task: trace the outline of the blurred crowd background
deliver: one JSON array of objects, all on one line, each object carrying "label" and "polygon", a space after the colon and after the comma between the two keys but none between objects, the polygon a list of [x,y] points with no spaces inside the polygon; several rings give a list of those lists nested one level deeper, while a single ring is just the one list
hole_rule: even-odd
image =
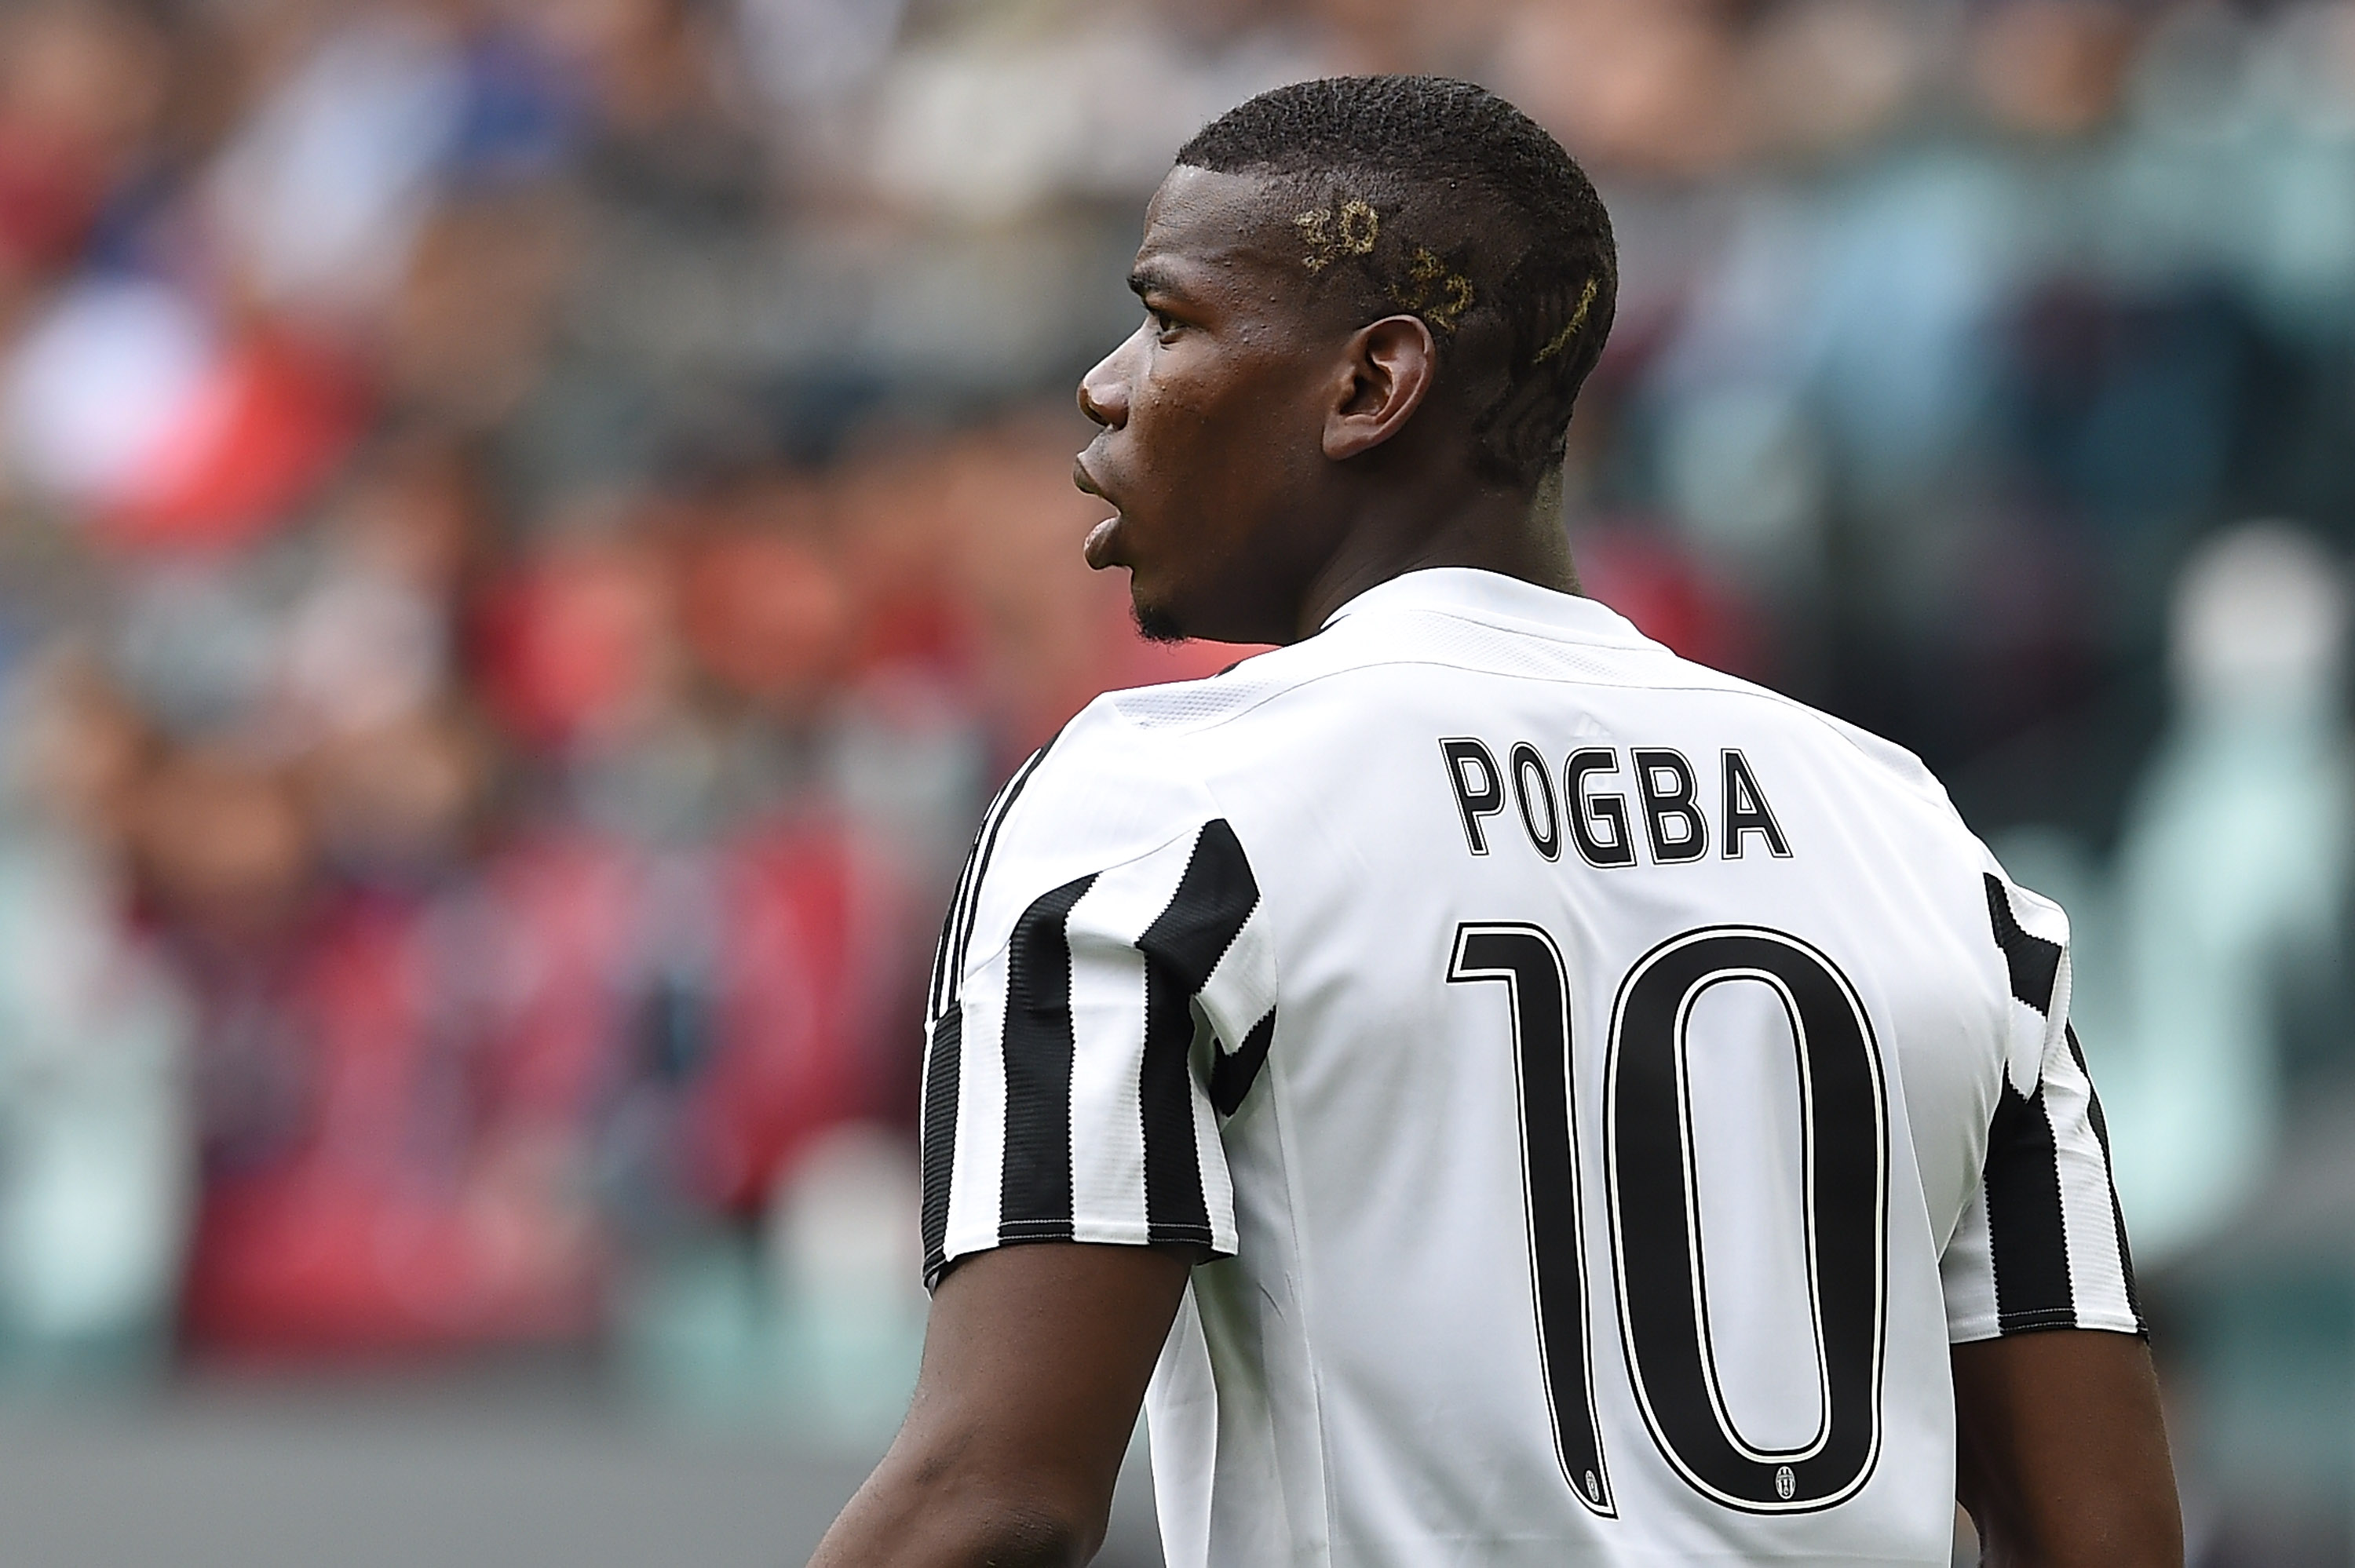
[{"label": "blurred crowd background", "polygon": [[1939,0],[8,0],[0,26],[0,1392],[132,1386],[186,1368],[524,1353],[619,1380],[664,1405],[868,1443],[895,1421],[919,1332],[911,1145],[922,983],[937,913],[981,802],[1015,763],[1098,690],[1214,671],[1233,650],[1137,641],[1120,580],[1082,569],[1072,382],[1135,322],[1124,281],[1143,199],[1199,123],[1263,87],[1335,71],[1433,69],[1487,82],[1550,126],[1604,186],[1623,251],[1619,325],[1573,426],[1567,518],[1590,590],[1670,644],[1859,721],[1922,754],[2017,875],[2073,910],[2080,1031],[2104,1088],[2170,1386],[2196,1544],[2206,1563],[2346,1562],[2355,1488],[2355,1086],[2348,958],[2355,795],[2342,671],[2355,503],[2355,4]]}]

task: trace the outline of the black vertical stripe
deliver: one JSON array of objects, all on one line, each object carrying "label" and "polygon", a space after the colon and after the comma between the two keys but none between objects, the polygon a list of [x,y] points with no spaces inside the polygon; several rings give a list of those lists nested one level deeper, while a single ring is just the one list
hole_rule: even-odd
[{"label": "black vertical stripe", "polygon": [[1241,1046],[1231,1054],[1220,1054],[1213,1064],[1209,1092],[1214,1107],[1222,1116],[1233,1116],[1248,1095],[1267,1056],[1275,1023],[1275,1011],[1273,1007],[1246,1034]]},{"label": "black vertical stripe", "polygon": [[933,967],[931,1009],[935,1017],[954,1000],[955,977],[953,972],[958,935],[962,929],[968,903],[977,888],[985,842],[989,840],[1013,780],[1009,780],[991,800],[969,845],[943,922]]},{"label": "black vertical stripe", "polygon": [[2022,1097],[2006,1078],[1990,1129],[1990,1143],[1985,1169],[1985,1186],[1999,1330],[2004,1332],[2073,1326],[2076,1321],[2055,1142],[2041,1086],[2033,1097]]},{"label": "black vertical stripe", "polygon": [[2016,999],[2041,1012],[2050,1014],[2062,949],[2059,944],[2034,936],[2020,927],[2011,907],[2009,894],[2002,881],[1992,874],[1985,874],[1984,880],[1995,942],[2006,958],[2012,992]]},{"label": "black vertical stripe", "polygon": [[[942,1018],[947,1008],[945,975],[963,896],[963,876],[943,916],[940,935],[937,941],[928,997],[926,1016],[928,1021]],[[973,856],[969,851],[964,875],[969,875]]]},{"label": "black vertical stripe", "polygon": [[1007,952],[1007,989],[1002,1044],[1007,1097],[999,1234],[1002,1241],[1069,1238],[1072,1233],[1070,1098],[1074,1051],[1067,918],[1072,907],[1096,880],[1092,874],[1063,885],[1036,900],[1017,921]]},{"label": "black vertical stripe", "polygon": [[953,1002],[955,991],[953,962],[968,898],[977,885],[977,869],[985,836],[989,832],[997,803],[995,800],[975,832],[944,915],[936,948],[929,996],[928,1017],[939,1017]]},{"label": "black vertical stripe", "polygon": [[1139,1079],[1148,1234],[1152,1241],[1188,1241],[1208,1245],[1212,1240],[1195,1133],[1189,1055],[1194,1032],[1190,991],[1175,980],[1166,965],[1147,959],[1146,1033]]},{"label": "black vertical stripe", "polygon": [[1246,856],[1229,823],[1216,818],[1200,828],[1186,871],[1167,906],[1135,943],[1150,959],[1163,965],[1188,995],[1200,991],[1255,907],[1260,895]]},{"label": "black vertical stripe", "polygon": [[929,1016],[937,1017],[954,1001],[961,977],[961,967],[983,876],[1006,814],[1046,752],[1043,747],[1032,755],[994,797],[975,832],[943,920],[942,934],[936,950],[930,990]]},{"label": "black vertical stripe", "polygon": [[1034,753],[1006,786],[993,817],[986,821],[983,832],[978,837],[968,882],[960,894],[955,938],[946,978],[945,1001],[954,1002],[960,990],[963,970],[978,908],[984,881],[999,836],[1018,799],[1054,743],[1050,742]]},{"label": "black vertical stripe", "polygon": [[1195,1033],[1192,1001],[1239,934],[1258,902],[1258,889],[1241,846],[1227,821],[1213,819],[1200,830],[1183,875],[1167,906],[1135,944],[1146,958],[1146,1036],[1139,1078],[1149,1235],[1154,1239],[1209,1244],[1212,1239],[1196,1141],[1189,1054]]},{"label": "black vertical stripe", "polygon": [[[2073,1326],[2076,1320],[2057,1149],[2044,1088],[2024,1098],[2006,1077],[1991,1126],[1985,1183],[1999,1329],[2004,1332]],[[2050,1018],[2063,948],[2030,933],[2019,924],[2004,881],[1990,873],[1983,876],[1994,941],[2005,958],[2012,996]]]},{"label": "black vertical stripe", "polygon": [[922,1227],[926,1280],[932,1281],[943,1266],[946,1226],[953,1185],[960,1087],[963,1010],[954,1004],[938,1018],[932,1030],[924,1081],[921,1156]]},{"label": "black vertical stripe", "polygon": [[2125,1290],[2130,1308],[2139,1322],[2142,1317],[2138,1292],[2122,1210],[2115,1190],[2113,1158],[2105,1117],[2073,1024],[2064,1025],[2064,1034],[2069,1049],[2087,1086],[2089,1118],[2103,1155],[2105,1179],[2107,1185]]}]

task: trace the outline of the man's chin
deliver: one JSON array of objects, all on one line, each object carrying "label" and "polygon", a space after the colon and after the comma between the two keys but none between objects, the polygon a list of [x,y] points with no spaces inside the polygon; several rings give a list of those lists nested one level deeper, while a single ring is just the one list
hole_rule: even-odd
[{"label": "man's chin", "polygon": [[1186,641],[1190,635],[1179,623],[1172,613],[1163,607],[1146,603],[1132,597],[1132,615],[1140,635],[1149,641],[1167,644]]}]

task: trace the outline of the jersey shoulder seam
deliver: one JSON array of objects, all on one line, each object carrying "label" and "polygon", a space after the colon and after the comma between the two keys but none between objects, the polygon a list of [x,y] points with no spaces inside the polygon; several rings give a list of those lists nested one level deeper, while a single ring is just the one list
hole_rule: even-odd
[{"label": "jersey shoulder seam", "polygon": [[[1282,1029],[1283,968],[1281,945],[1277,940],[1272,896],[1263,864],[1252,859],[1251,849],[1214,786],[1190,758],[1182,757],[1173,759],[1186,770],[1188,780],[1211,809],[1211,819],[1225,821],[1242,853],[1257,895],[1257,911],[1267,916],[1268,932],[1265,947],[1272,973],[1278,1030]],[[1113,705],[1122,722],[1141,739],[1171,751],[1178,750],[1165,737],[1156,736]],[[1268,1088],[1273,1098],[1273,1082],[1271,1078]],[[1232,1044],[1239,1049],[1241,1042]]]},{"label": "jersey shoulder seam", "polygon": [[[1195,770],[1188,768],[1188,781],[1212,809],[1199,821],[1188,821],[1156,838],[1141,849],[1090,869],[1085,874],[1099,877],[1120,870],[1167,849],[1169,844],[1189,833],[1197,833],[1210,820],[1227,820],[1231,830],[1233,825],[1206,781]],[[957,976],[961,993],[971,975],[984,969],[1002,954],[1011,941],[1014,928],[1010,926],[986,950],[968,959],[963,973]],[[1156,744],[1158,739],[1119,711],[1116,706],[1099,698],[1089,706],[1102,708],[1146,744]],[[1009,823],[1022,814],[1025,802],[1018,802],[1008,813]],[[1066,748],[1060,758],[1066,768],[1076,765],[1071,760],[1075,753]],[[1266,902],[1265,886],[1260,884],[1261,903]],[[1255,885],[1260,883],[1260,874],[1255,866],[1252,873]],[[1041,761],[1041,768],[1056,758],[1050,758]],[[1249,848],[1245,845],[1245,859],[1249,863]],[[1083,758],[1085,754],[1083,747],[1079,755]],[[1062,735],[1071,733],[1068,726]]]}]

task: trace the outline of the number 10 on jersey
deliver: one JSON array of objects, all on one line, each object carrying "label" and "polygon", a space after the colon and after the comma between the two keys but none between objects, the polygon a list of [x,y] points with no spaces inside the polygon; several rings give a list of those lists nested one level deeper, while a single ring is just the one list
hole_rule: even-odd
[{"label": "number 10 on jersey", "polygon": [[[1657,1447],[1688,1485],[1721,1505],[1750,1513],[1825,1510],[1854,1495],[1870,1478],[1881,1444],[1881,1379],[1885,1330],[1888,1116],[1879,1047],[1853,988],[1828,957],[1795,937],[1762,927],[1728,926],[1689,930],[1651,949],[1623,979],[1613,1009],[1604,1069],[1604,1160],[1616,1312],[1631,1388]],[[1766,1450],[1745,1441],[1728,1414],[1712,1348],[1689,1070],[1688,1027],[1695,1001],[1713,985],[1762,982],[1780,1000],[1796,1054],[1811,1346],[1817,1372],[1820,1418],[1811,1440],[1794,1447]],[[1523,1138],[1522,1158],[1540,1345],[1560,1459],[1572,1490],[1593,1513],[1617,1514],[1596,1402],[1598,1368],[1592,1349],[1567,969],[1550,934],[1533,924],[1465,924],[1457,928],[1448,980],[1502,983],[1509,997]]]}]

